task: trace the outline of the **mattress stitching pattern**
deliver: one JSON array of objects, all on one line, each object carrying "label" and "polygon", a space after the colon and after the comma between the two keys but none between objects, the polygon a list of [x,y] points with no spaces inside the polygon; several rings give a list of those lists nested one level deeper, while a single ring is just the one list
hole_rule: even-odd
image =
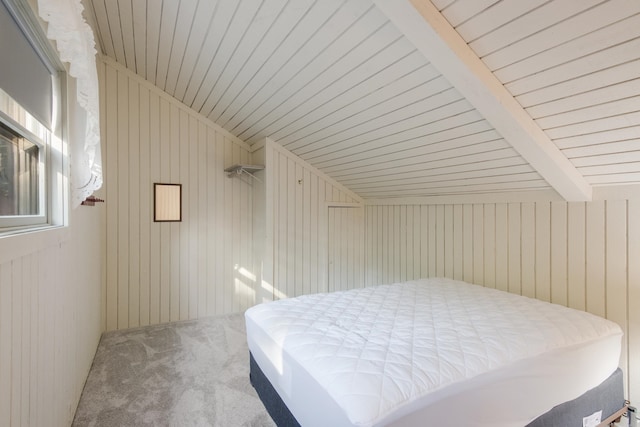
[{"label": "mattress stitching pattern", "polygon": [[[283,349],[310,373],[342,407],[350,420],[356,425],[369,425],[404,404],[445,386],[543,352],[593,339],[602,335],[621,333],[616,324],[586,313],[498,291],[447,279],[433,279],[326,294],[309,295],[254,307],[247,313],[281,345]],[[413,329],[414,320],[421,326]]]}]

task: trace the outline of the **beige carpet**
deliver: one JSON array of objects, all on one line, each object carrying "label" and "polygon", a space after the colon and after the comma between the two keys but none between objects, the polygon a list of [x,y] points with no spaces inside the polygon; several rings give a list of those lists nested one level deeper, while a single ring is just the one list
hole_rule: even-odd
[{"label": "beige carpet", "polygon": [[73,426],[222,426],[226,427],[243,426],[265,427],[274,425],[249,382],[249,361],[243,314],[232,315],[105,333],[100,343],[77,410]]}]

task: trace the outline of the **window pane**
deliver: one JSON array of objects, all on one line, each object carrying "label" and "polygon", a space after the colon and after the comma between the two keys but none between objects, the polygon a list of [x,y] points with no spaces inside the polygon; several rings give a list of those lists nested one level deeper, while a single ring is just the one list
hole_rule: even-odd
[{"label": "window pane", "polygon": [[4,125],[0,124],[0,216],[39,215],[39,164],[40,150],[39,146],[18,135]]}]

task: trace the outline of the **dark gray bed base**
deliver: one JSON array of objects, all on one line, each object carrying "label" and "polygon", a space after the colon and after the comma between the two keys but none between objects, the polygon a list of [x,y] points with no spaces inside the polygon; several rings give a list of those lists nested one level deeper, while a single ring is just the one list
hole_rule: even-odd
[{"label": "dark gray bed base", "polygon": [[576,399],[561,404],[555,407],[550,411],[542,415],[527,426],[528,427],[565,426],[582,426],[582,418],[590,415],[597,411],[602,410],[602,419],[603,421],[614,414],[625,406],[622,371],[618,368],[610,377],[598,386],[588,391]]},{"label": "dark gray bed base", "polygon": [[284,403],[276,391],[255,361],[250,351],[250,381],[271,417],[278,427],[300,427],[300,425]]},{"label": "dark gray bed base", "polygon": [[[558,405],[529,424],[525,427],[555,427],[582,426],[582,418],[602,409],[602,420],[606,419],[621,411],[625,406],[622,371],[618,368],[608,379],[598,386],[574,400]],[[250,381],[270,415],[278,427],[300,427],[300,425],[281,399],[250,353]]]}]

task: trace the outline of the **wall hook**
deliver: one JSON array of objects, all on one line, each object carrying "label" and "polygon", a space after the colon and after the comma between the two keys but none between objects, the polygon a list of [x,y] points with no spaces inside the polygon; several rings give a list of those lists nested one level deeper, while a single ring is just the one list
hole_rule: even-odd
[{"label": "wall hook", "polygon": [[95,203],[99,202],[101,203],[106,201],[104,199],[100,199],[93,196],[90,196],[85,199],[85,200],[81,202],[81,205],[88,206],[95,206]]}]

